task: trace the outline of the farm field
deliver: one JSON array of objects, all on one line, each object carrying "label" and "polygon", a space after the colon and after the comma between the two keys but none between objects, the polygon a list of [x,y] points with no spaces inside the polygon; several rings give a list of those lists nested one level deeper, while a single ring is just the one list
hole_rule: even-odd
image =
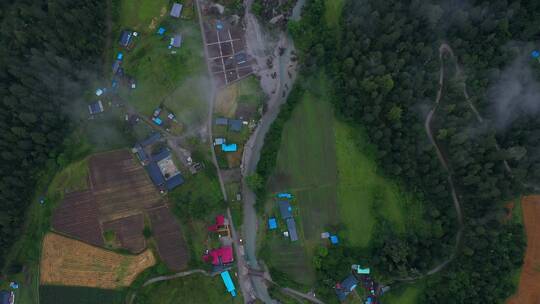
[{"label": "farm field", "polygon": [[123,296],[122,292],[115,290],[93,288],[49,285],[43,285],[39,287],[40,293],[40,304],[71,304],[75,303],[80,304],[119,304],[123,303]]},{"label": "farm field", "polygon": [[508,304],[534,304],[540,301],[540,270],[540,226],[537,219],[540,217],[540,195],[532,195],[521,198],[521,208],[514,208],[513,213],[519,221],[521,215],[517,214],[522,208],[523,221],[525,226],[527,239],[527,244],[524,261],[519,278],[519,285],[516,294],[507,301]]},{"label": "farm field", "polygon": [[[182,278],[155,283],[143,288],[139,291],[133,304],[164,304],[185,303],[196,304],[219,303],[244,303],[240,294],[234,298],[228,293],[220,277],[219,276],[209,277],[197,274]],[[233,275],[231,276],[235,281],[235,285],[238,289],[238,284]]]},{"label": "farm field", "polygon": [[41,283],[45,285],[60,285],[94,287],[100,288],[111,289],[128,286],[132,283],[136,276],[147,268],[155,264],[155,258],[150,250],[135,256],[123,255],[89,245],[82,242],[65,237],[53,233],[49,233],[44,237],[41,262],[40,279]]},{"label": "farm field", "polygon": [[[116,40],[122,29],[137,30],[141,34],[135,39],[134,48],[128,51],[120,49],[115,40],[114,51],[123,51],[124,57],[122,65],[126,74],[134,78],[138,84],[136,89],[120,87],[119,92],[122,99],[130,103],[141,113],[148,116],[161,104],[176,115],[178,121],[186,131],[204,124],[208,107],[209,92],[206,88],[210,85],[205,65],[202,38],[197,20],[185,17],[192,14],[192,5],[184,6],[183,19],[174,19],[169,16],[171,3],[167,1],[140,0],[134,1],[122,0],[120,4],[120,17],[116,26]],[[174,54],[167,47],[171,37],[176,34],[182,34],[182,45]],[[162,37],[156,33],[159,27],[163,27],[167,30]]]}]

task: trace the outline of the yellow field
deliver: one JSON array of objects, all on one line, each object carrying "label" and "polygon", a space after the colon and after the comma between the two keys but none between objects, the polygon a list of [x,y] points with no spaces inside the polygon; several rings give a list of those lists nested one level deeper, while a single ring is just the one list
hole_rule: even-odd
[{"label": "yellow field", "polygon": [[48,233],[44,239],[40,270],[40,278],[41,284],[48,284],[93,287],[109,289],[128,286],[133,282],[137,275],[149,267],[155,264],[155,259],[151,251],[147,250],[136,256],[119,254],[52,233]]},{"label": "yellow field", "polygon": [[239,92],[238,91],[238,87],[237,83],[231,85],[226,87],[218,92],[216,99],[215,108],[215,112],[219,115],[230,118],[234,118],[234,115],[238,105],[237,101]]}]

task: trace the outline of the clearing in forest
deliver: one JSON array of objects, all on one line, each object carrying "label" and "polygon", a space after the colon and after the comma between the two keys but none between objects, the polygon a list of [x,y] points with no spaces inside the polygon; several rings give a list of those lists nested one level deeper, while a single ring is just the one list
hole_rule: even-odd
[{"label": "clearing in forest", "polygon": [[521,202],[521,206],[523,213],[523,218],[525,226],[527,238],[527,245],[524,262],[520,276],[518,291],[513,297],[508,300],[507,304],[534,304],[539,303],[540,299],[540,224],[537,219],[540,218],[540,195],[531,195],[523,198]]},{"label": "clearing in forest", "polygon": [[150,249],[136,256],[119,254],[103,249],[99,248],[53,233],[49,233],[44,237],[42,255],[41,259],[40,280],[41,284],[61,285],[94,287],[106,289],[111,289],[129,286],[137,276],[141,272],[155,264],[155,259]]}]

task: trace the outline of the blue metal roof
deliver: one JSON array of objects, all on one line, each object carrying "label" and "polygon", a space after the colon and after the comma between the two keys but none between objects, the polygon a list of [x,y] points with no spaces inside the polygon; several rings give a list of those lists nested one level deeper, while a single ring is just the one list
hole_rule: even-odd
[{"label": "blue metal roof", "polygon": [[277,228],[277,222],[275,218],[270,218],[268,221],[268,225],[270,230],[278,229]]},{"label": "blue metal roof", "polygon": [[229,127],[231,131],[237,132],[241,131],[242,125],[242,121],[240,120],[229,120]]},{"label": "blue metal roof", "polygon": [[165,182],[165,180],[159,168],[155,162],[151,162],[146,168],[152,181],[156,186],[160,186],[164,184]]},{"label": "blue metal roof", "polygon": [[289,232],[289,236],[291,241],[297,241],[298,239],[298,237],[296,229],[296,224],[294,218],[291,217],[286,220],[287,226]]},{"label": "blue metal roof", "polygon": [[236,296],[236,293],[234,284],[228,271],[226,271],[221,273],[221,277],[226,287],[228,292],[234,297]]},{"label": "blue metal roof", "polygon": [[344,301],[349,294],[357,287],[358,281],[353,275],[349,275],[344,281],[340,283],[340,288],[336,288],[336,293],[340,301]]},{"label": "blue metal roof", "polygon": [[165,149],[164,149],[159,152],[159,153],[152,155],[152,161],[157,163],[158,162],[170,156],[171,154],[169,150]]},{"label": "blue metal roof", "polygon": [[281,217],[284,219],[291,218],[292,216],[292,208],[289,202],[287,201],[279,201],[279,210],[280,208]]},{"label": "blue metal roof", "polygon": [[184,183],[184,180],[181,174],[178,174],[174,176],[166,181],[166,187],[168,191],[170,191]]},{"label": "blue metal roof", "polygon": [[183,6],[182,4],[178,3],[174,3],[170,13],[170,16],[177,18],[179,18],[181,14]]},{"label": "blue metal roof", "polygon": [[136,153],[140,161],[144,162],[148,160],[149,159],[148,156],[141,145],[137,143],[135,147],[137,152]]},{"label": "blue metal roof", "polygon": [[218,125],[227,125],[228,123],[228,119],[226,118],[216,118],[215,120],[215,124]]},{"label": "blue metal roof", "polygon": [[0,291],[0,304],[10,304],[11,292],[5,290],[1,290],[3,291]]},{"label": "blue metal roof", "polygon": [[127,47],[131,41],[132,37],[132,33],[133,32],[125,30],[127,31],[123,31],[120,38],[120,44],[125,47]]},{"label": "blue metal roof", "polygon": [[158,132],[154,132],[156,133],[152,133],[149,137],[142,141],[140,143],[141,146],[144,147],[152,144],[159,140],[161,138],[161,134]]},{"label": "blue metal roof", "polygon": [[221,145],[223,153],[224,152],[236,152],[237,150],[237,145],[235,144],[226,144],[224,143]]},{"label": "blue metal roof", "polygon": [[88,106],[90,114],[96,114],[100,113],[104,111],[103,106],[101,102],[102,101],[98,101]]}]

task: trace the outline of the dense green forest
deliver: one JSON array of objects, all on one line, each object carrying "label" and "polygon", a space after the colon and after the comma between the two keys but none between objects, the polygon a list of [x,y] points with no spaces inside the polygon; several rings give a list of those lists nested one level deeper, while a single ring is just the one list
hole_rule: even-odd
[{"label": "dense green forest", "polygon": [[[540,26],[535,14],[540,10],[540,2],[531,0],[461,1],[424,1],[362,0],[345,2],[340,29],[328,29],[322,21],[325,9],[323,0],[313,0],[304,8],[302,21],[289,23],[289,27],[301,52],[301,58],[306,72],[323,68],[334,77],[335,85],[335,107],[342,118],[361,125],[377,148],[377,158],[386,175],[402,182],[425,206],[425,218],[433,225],[426,231],[415,231],[399,234],[382,220],[377,227],[379,238],[372,244],[370,262],[384,283],[392,283],[419,278],[442,264],[441,271],[429,278],[423,295],[419,297],[422,303],[499,303],[513,293],[513,287],[509,273],[521,266],[525,244],[522,224],[505,220],[504,204],[519,195],[534,190],[540,175],[540,160],[536,152],[540,147],[540,124],[535,117],[538,111],[531,101],[540,97],[532,87],[538,85],[538,62],[530,59],[531,43],[540,39]],[[358,249],[346,247],[328,249],[318,270],[319,294],[332,299],[332,284],[345,275],[335,271],[363,258]],[[435,112],[431,128],[448,166],[448,170],[440,163],[435,149],[428,140],[424,125],[428,112],[434,107],[438,89],[441,61],[445,68],[445,78],[440,105]],[[456,242],[460,226],[450,190],[449,174],[452,178],[463,212],[463,236]],[[439,59],[439,48],[446,42],[456,57],[443,50]],[[509,94],[499,94],[513,85],[523,89]],[[516,109],[507,113],[503,106],[517,104]],[[515,70],[532,72],[504,77]],[[472,106],[476,106],[481,116],[477,117]],[[461,74],[456,70],[456,62],[461,68]]]},{"label": "dense green forest", "polygon": [[106,9],[104,0],[75,1],[61,0],[21,0],[2,2],[0,9],[1,26],[0,37],[0,142],[1,149],[0,158],[0,265],[4,263],[5,254],[20,233],[24,220],[24,214],[34,195],[34,186],[40,172],[48,162],[54,162],[66,135],[70,129],[68,114],[82,97],[88,82],[98,74],[101,67],[101,56],[106,37],[105,16]]}]

